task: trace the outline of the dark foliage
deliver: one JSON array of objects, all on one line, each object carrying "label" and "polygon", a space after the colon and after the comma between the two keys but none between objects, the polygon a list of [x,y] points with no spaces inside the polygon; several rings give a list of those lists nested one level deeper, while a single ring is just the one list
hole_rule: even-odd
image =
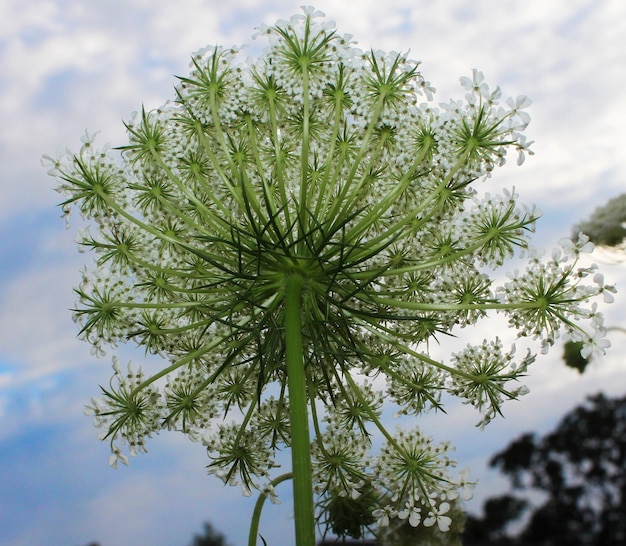
[{"label": "dark foliage", "polygon": [[213,526],[209,523],[204,523],[204,531],[203,535],[195,535],[191,544],[191,546],[229,546],[224,536],[213,528]]},{"label": "dark foliage", "polygon": [[563,359],[566,365],[577,370],[582,374],[589,363],[589,359],[583,357],[580,352],[583,346],[582,342],[567,341],[564,345]]},{"label": "dark foliage", "polygon": [[573,231],[574,239],[581,232],[585,233],[594,244],[608,246],[616,246],[622,243],[626,237],[626,194],[622,194],[612,199],[605,205],[596,209],[588,220],[582,222],[575,227]]},{"label": "dark foliage", "polygon": [[[466,526],[466,544],[503,545],[533,544],[539,546],[613,546],[626,543],[626,397],[611,399],[599,393],[566,415],[555,431],[540,439],[532,434],[525,434],[513,442],[503,451],[495,455],[490,462],[491,466],[497,468],[510,479],[513,487],[519,493],[540,492],[545,500],[537,507],[521,496],[506,495],[488,500],[485,504],[483,518],[469,517]],[[519,533],[514,537],[507,534],[507,527],[525,514],[526,518]]]},{"label": "dark foliage", "polygon": [[355,499],[349,496],[334,495],[330,494],[319,504],[325,519],[318,522],[325,528],[324,535],[330,530],[335,535],[344,539],[348,537],[356,539],[361,539],[375,520],[371,513],[376,506],[377,496],[372,487],[365,486],[361,491],[359,496]]},{"label": "dark foliage", "polygon": [[483,519],[468,515],[465,525],[464,539],[463,543],[466,545],[475,543],[480,544],[484,543],[491,544],[497,543],[503,546],[514,543],[512,539],[506,535],[505,529],[508,523],[519,518],[527,506],[526,501],[510,495],[505,495],[500,497],[488,499],[483,506],[484,515]]}]

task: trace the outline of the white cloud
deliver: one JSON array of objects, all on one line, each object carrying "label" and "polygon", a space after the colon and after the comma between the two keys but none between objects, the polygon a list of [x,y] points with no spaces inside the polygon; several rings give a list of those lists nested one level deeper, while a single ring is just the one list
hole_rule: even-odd
[{"label": "white cloud", "polygon": [[[461,94],[457,79],[474,67],[484,70],[491,84],[501,83],[506,94],[528,94],[535,102],[529,135],[536,140],[537,157],[531,159],[544,173],[540,176],[529,175],[530,166],[511,176],[522,177],[533,198],[545,190],[547,177],[552,188],[569,189],[569,201],[586,202],[603,174],[610,173],[600,193],[607,196],[618,190],[625,173],[618,159],[624,132],[619,122],[626,114],[619,92],[626,52],[621,40],[626,23],[621,5],[585,1],[548,3],[536,0],[524,5],[512,1],[471,3],[458,0],[439,2],[398,0],[381,9],[379,1],[360,2],[357,10],[351,2],[319,2],[318,6],[338,22],[340,32],[353,33],[361,46],[412,51],[412,55],[423,60],[424,74],[440,91],[440,100]],[[0,114],[12,131],[3,132],[0,141],[8,156],[32,165],[23,177],[33,181],[39,155],[75,141],[85,128],[103,131],[103,139],[118,143],[123,137],[122,120],[143,103],[154,108],[172,97],[173,73],[185,73],[190,52],[208,43],[249,43],[253,25],[299,11],[298,2],[201,2],[189,0],[173,4],[169,2],[118,1],[86,6],[80,2],[63,2],[63,7],[39,0],[31,11],[48,17],[22,15],[23,10],[8,9],[17,22],[7,34],[0,62],[3,68]],[[17,184],[20,173],[10,169],[5,177],[14,187],[9,198],[11,208],[26,206]],[[52,109],[46,105],[46,96],[51,98]]]},{"label": "white cloud", "polygon": [[69,279],[76,278],[76,268],[71,266],[60,266],[56,264],[42,271],[30,271],[11,281],[3,288],[2,308],[0,312],[0,344],[2,348],[3,357],[20,366],[23,371],[28,370],[28,379],[34,379],[67,365],[65,361],[69,347],[74,346],[76,342],[69,311],[74,303]]}]

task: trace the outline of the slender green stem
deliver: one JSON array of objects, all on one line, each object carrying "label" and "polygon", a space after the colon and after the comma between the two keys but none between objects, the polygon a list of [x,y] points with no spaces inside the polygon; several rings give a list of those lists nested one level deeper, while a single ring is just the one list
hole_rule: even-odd
[{"label": "slender green stem", "polygon": [[[389,343],[402,353],[409,355],[418,359],[425,363],[447,372],[452,376],[458,376],[471,381],[476,381],[476,375],[465,372],[458,368],[453,368],[431,358],[424,354],[410,348],[410,347],[399,342],[393,337],[383,332],[364,321],[357,319],[357,322],[367,330]],[[508,391],[498,388],[499,391],[508,396],[513,397]]]},{"label": "slender green stem", "polygon": [[134,388],[131,394],[136,394],[149,385],[154,382],[181,367],[210,352],[221,343],[225,340],[227,336],[223,336],[218,338],[211,343],[207,344],[196,350],[187,354],[187,355],[148,378]]},{"label": "slender green stem", "polygon": [[252,119],[248,116],[247,121],[248,137],[252,149],[257,171],[257,174],[260,178],[263,188],[263,194],[265,197],[265,204],[271,217],[276,216],[276,208],[274,196],[274,191],[271,187],[265,174],[266,169],[261,158],[255,128]]},{"label": "slender green stem", "polygon": [[[283,151],[281,147],[281,141],[279,135],[276,104],[274,98],[268,97],[269,113],[270,125],[272,133],[272,141],[274,145],[274,152],[275,172],[283,214],[285,219],[285,225],[290,226],[291,222],[286,187],[286,170],[284,162]],[[293,236],[290,232],[289,237]]]},{"label": "slender green stem", "polygon": [[[254,509],[249,533],[248,546],[256,546],[261,514],[263,506],[267,497],[267,493],[261,492],[258,498]],[[292,478],[292,473],[290,472],[279,476],[270,482],[271,487],[275,487],[284,481]]]},{"label": "slender green stem", "polygon": [[[150,148],[153,159],[161,169],[165,172],[169,179],[186,197],[198,210],[202,211],[204,220],[211,223],[211,227],[218,233],[228,232],[228,223],[222,218],[203,203],[185,183],[177,176],[174,173],[154,147]],[[188,225],[201,233],[207,232],[206,228],[196,222],[186,214],[179,209],[175,208],[176,216],[181,219]],[[168,200],[161,200],[168,204],[168,208],[172,208]],[[219,201],[215,205],[224,208]],[[227,211],[223,210],[224,214]]]},{"label": "slender green stem", "polygon": [[[319,217],[322,211],[326,209],[328,200],[333,192],[326,191],[332,170],[332,164],[336,161],[335,154],[335,150],[337,138],[339,131],[342,118],[342,95],[335,97],[335,110],[333,128],[332,134],[329,140],[329,149],[327,155],[327,162],[325,167],[322,181],[318,191],[317,196],[314,217]],[[340,168],[341,161],[337,161],[337,168]]]},{"label": "slender green stem", "polygon": [[309,81],[308,66],[304,65],[302,70],[303,100],[303,115],[302,138],[301,154],[300,209],[300,236],[307,231],[308,223],[307,215],[309,214],[308,205],[308,190],[309,182],[308,178],[309,162],[310,130],[309,123],[310,125],[309,98]]},{"label": "slender green stem", "polygon": [[363,301],[375,303],[381,305],[416,311],[449,311],[472,310],[505,310],[540,309],[545,307],[545,303],[539,300],[534,301],[499,303],[500,302],[482,303],[434,303],[400,300],[389,297],[381,297],[369,292],[365,298],[358,295]]},{"label": "slender green stem", "polygon": [[[145,380],[132,390],[134,394],[138,392],[155,381],[199,357],[213,350],[221,344],[228,340],[232,332],[227,332],[226,334],[215,337],[208,343],[183,357],[164,369]],[[246,315],[234,324],[234,328],[243,328],[255,318],[254,316]],[[212,383],[217,375],[217,373],[209,379],[206,384]]]},{"label": "slender green stem", "polygon": [[328,456],[328,453],[322,440],[322,432],[319,425],[319,420],[317,412],[315,405],[315,401],[312,396],[310,405],[312,421],[314,431],[315,441],[317,446],[322,453],[326,456]]},{"label": "slender green stem", "polygon": [[301,315],[301,307],[303,280],[299,274],[293,274],[286,277],[285,296],[285,333],[287,380],[289,393],[290,407],[291,447],[293,480],[295,533],[297,546],[315,546],[315,529],[311,459],[306,381],[304,365]]},{"label": "slender green stem", "polygon": [[[346,208],[345,203],[351,194],[353,184],[356,178],[357,172],[362,160],[369,148],[372,135],[377,122],[383,110],[384,100],[382,97],[377,103],[372,117],[369,121],[365,134],[362,140],[360,148],[357,154],[352,161],[352,167],[346,178],[345,183],[339,194],[335,200],[328,214],[329,219],[340,215],[341,210]],[[340,173],[337,170],[337,175]]]},{"label": "slender green stem", "polygon": [[381,422],[375,412],[370,405],[361,392],[361,391],[349,373],[345,373],[343,377],[351,389],[352,392],[361,404],[370,419],[379,430],[389,443],[399,453],[408,458],[406,451],[394,438],[387,430]]}]

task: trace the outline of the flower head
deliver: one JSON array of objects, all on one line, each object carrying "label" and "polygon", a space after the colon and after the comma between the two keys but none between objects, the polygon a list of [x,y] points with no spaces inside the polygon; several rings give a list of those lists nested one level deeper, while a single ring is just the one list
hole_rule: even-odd
[{"label": "flower head", "polygon": [[[61,206],[67,216],[74,207],[92,227],[80,233],[79,246],[94,253],[95,263],[76,290],[75,317],[81,336],[99,352],[129,340],[164,359],[164,367],[148,378],[131,371],[125,379],[116,367],[113,383],[90,409],[112,443],[114,462],[126,460],[117,443],[128,444],[131,453],[144,450],[143,440],[161,428],[175,429],[207,444],[211,471],[228,483],[266,490],[276,450],[291,444],[287,330],[295,327],[301,347],[306,395],[313,427],[316,490],[330,499],[384,499],[371,515],[383,525],[394,517],[447,529],[449,503],[467,483],[447,475],[453,464],[446,444],[436,445],[418,430],[390,435],[379,421],[382,396],[363,376],[386,378],[388,397],[405,414],[440,408],[444,389],[478,408],[487,420],[499,413],[502,402],[524,392],[505,385],[525,373],[531,354],[515,365],[496,340],[455,354],[452,366],[428,356],[429,342],[459,327],[470,327],[493,311],[504,313],[517,332],[549,346],[564,328],[569,335],[588,336],[580,321],[599,321],[588,301],[613,291],[596,276],[594,285],[585,284],[589,271],[576,268],[577,250],[544,264],[532,255],[528,269],[501,287],[485,272],[526,251],[538,212],[518,204],[515,192],[478,196],[478,183],[506,161],[507,151],[528,152],[526,98],[500,102],[501,90],[490,91],[479,70],[462,80],[467,99],[437,107],[431,101],[434,90],[407,54],[360,50],[313,9],[258,31],[270,43],[259,60],[241,61],[238,47],[206,47],[192,56],[190,75],[179,78],[175,100],[152,112],[142,109],[127,121],[128,143],[114,150],[97,148],[93,136],[86,134],[79,152],[46,160],[64,198]],[[377,429],[387,440],[380,453],[372,458],[369,437]],[[233,421],[215,428],[211,423],[218,414]],[[287,301],[295,289],[298,297],[295,316]]]}]

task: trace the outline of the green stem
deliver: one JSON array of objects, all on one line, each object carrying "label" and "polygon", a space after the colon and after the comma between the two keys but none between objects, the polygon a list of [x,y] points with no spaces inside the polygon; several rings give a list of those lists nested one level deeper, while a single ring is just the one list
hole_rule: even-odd
[{"label": "green stem", "polygon": [[[271,131],[271,135],[274,146],[275,175],[277,182],[281,203],[281,207],[285,221],[285,226],[291,226],[291,223],[285,179],[286,179],[286,168],[283,159],[283,151],[281,148],[281,141],[279,137],[279,133],[275,100],[268,96],[269,115]],[[290,231],[288,236],[292,236]]]},{"label": "green stem", "polygon": [[[363,158],[366,154],[369,148],[370,142],[374,129],[379,118],[382,113],[384,105],[384,99],[382,96],[376,104],[372,118],[368,121],[368,125],[359,150],[355,157],[351,160],[352,167],[346,178],[345,183],[339,194],[335,200],[327,216],[329,218],[333,218],[340,215],[341,211],[346,209],[345,203],[352,190],[351,188],[356,178],[357,172]],[[336,175],[340,175],[340,171],[337,171]],[[356,194],[356,192],[351,193]]]},{"label": "green stem", "polygon": [[303,116],[301,157],[300,206],[300,236],[307,232],[308,224],[308,218],[306,217],[309,213],[308,204],[308,189],[309,179],[308,181],[310,135],[309,102],[309,80],[308,67],[305,63],[302,68],[303,101],[304,99],[303,110]]},{"label": "green stem", "polygon": [[327,154],[327,161],[321,184],[318,190],[317,195],[314,217],[319,218],[322,211],[326,210],[327,204],[332,192],[326,191],[332,170],[331,166],[334,162],[339,173],[340,171],[341,160],[337,161],[335,157],[335,148],[342,118],[342,101],[343,95],[338,95],[335,99],[335,107],[333,130],[329,142],[330,147]]},{"label": "green stem", "polygon": [[546,304],[539,300],[535,301],[515,302],[501,303],[497,302],[477,303],[433,303],[401,300],[390,297],[380,297],[372,293],[368,293],[366,297],[359,294],[356,296],[363,301],[369,303],[375,303],[384,306],[417,311],[450,311],[473,310],[505,310],[540,309],[544,308]]},{"label": "green stem", "polygon": [[303,278],[296,273],[286,277],[285,296],[285,342],[287,377],[290,405],[291,448],[293,481],[295,534],[297,546],[315,546],[315,529],[311,459],[306,381],[304,365],[301,314],[301,297],[303,286]]},{"label": "green stem", "polygon": [[350,387],[352,392],[360,403],[371,420],[391,445],[400,453],[405,454],[405,450],[401,447],[389,433],[380,421],[376,413],[362,394],[358,386],[349,374],[345,373],[343,377],[346,382]]},{"label": "green stem", "polygon": [[[267,497],[267,493],[262,492],[258,498],[254,509],[249,533],[248,546],[256,546],[261,514],[263,506]],[[279,476],[270,482],[271,487],[275,487],[284,481],[292,478],[292,473],[286,473]]]}]

